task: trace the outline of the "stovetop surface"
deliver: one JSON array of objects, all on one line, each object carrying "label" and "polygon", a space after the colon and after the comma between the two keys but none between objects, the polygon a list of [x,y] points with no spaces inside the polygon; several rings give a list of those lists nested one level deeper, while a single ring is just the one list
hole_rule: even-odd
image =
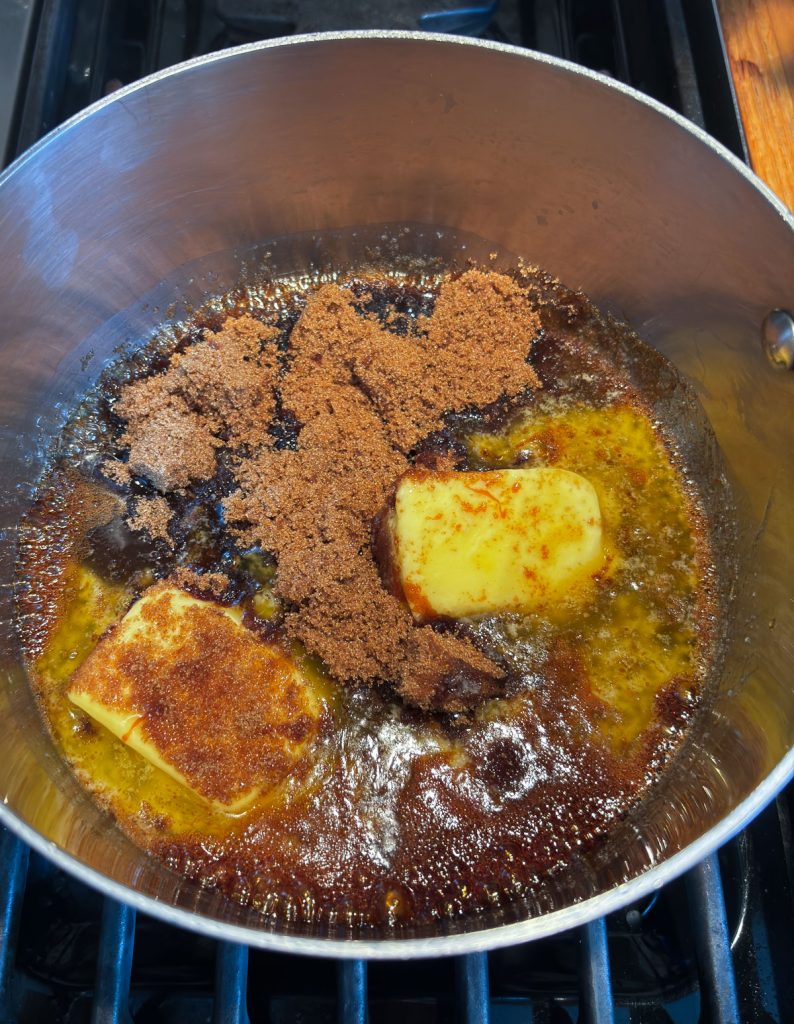
[{"label": "stovetop surface", "polygon": [[[252,950],[247,955],[246,1001],[235,1001],[225,1017],[217,1017],[219,992],[223,995],[221,972],[239,954],[237,949],[124,910],[61,871],[4,832],[0,846],[0,1020],[31,1024],[42,1021],[85,1022],[92,1020],[168,1024],[217,1019],[250,1021],[301,1022],[359,1021],[363,1005],[372,1024],[410,1020],[418,1024],[467,1020],[511,1024],[521,1022],[615,1021],[636,1024],[748,1021],[781,1024],[791,1020],[794,1003],[794,947],[790,793],[785,792],[742,834],[703,867],[670,884],[650,898],[609,916],[603,926],[610,959],[609,973],[598,982],[605,988],[611,979],[612,1015],[587,1006],[586,986],[592,970],[584,955],[588,938],[583,929],[482,955],[443,959],[369,964],[358,1007],[340,1019],[339,1005],[353,965]],[[704,907],[724,898],[726,930],[723,937],[708,934]],[[487,971],[487,1004],[462,1017],[479,969]],[[121,984],[122,999],[114,1006],[98,981],[98,972]],[[126,965],[118,952],[124,928],[134,927],[134,947]],[[736,1004],[730,1005],[731,971],[735,974]]]},{"label": "stovetop surface", "polygon": [[401,29],[451,31],[532,48],[571,60],[630,84],[686,115],[742,157],[747,154],[713,0],[502,0],[496,4],[455,0],[348,0],[331,4],[321,0],[20,0],[0,8],[0,59],[0,93],[0,146],[7,135],[6,154],[8,160],[56,125],[115,88],[183,60],[234,45],[295,34],[336,29]]},{"label": "stovetop surface", "polygon": [[[794,864],[791,846],[791,794],[785,791],[748,829],[705,864],[648,899],[594,925],[545,940],[484,955],[404,963],[343,964],[240,949],[173,928],[120,907],[67,876],[5,832],[0,840],[0,1022],[89,1021],[177,1024],[202,1021],[401,1022],[493,1021],[502,1024],[568,1022],[783,1022],[794,1019]],[[351,28],[446,29],[530,47],[570,59],[631,84],[694,120],[740,156],[747,155],[712,0],[505,0],[500,4],[458,4],[453,0],[368,0],[333,4],[299,0],[22,0],[0,6],[0,141],[9,160],[71,114],[123,84],[187,58],[237,44],[304,32]]]}]

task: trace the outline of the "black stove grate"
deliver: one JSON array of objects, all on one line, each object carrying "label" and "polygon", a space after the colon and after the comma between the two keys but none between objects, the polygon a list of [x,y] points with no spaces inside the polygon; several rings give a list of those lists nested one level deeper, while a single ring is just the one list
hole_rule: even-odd
[{"label": "black stove grate", "polygon": [[[323,0],[38,0],[23,89],[18,99],[9,158],[24,150],[59,123],[115,88],[185,59],[242,43],[328,28],[392,28],[450,30],[534,48],[579,63],[628,83],[684,114],[745,159],[746,149],[714,0],[529,0],[503,0],[497,5],[463,0],[369,0],[365,3],[342,2],[330,5]],[[487,14],[493,5],[497,9],[489,21]]]},{"label": "black stove grate", "polygon": [[[364,1024],[452,1024],[574,1024],[736,1024],[740,1021],[781,1024],[794,1019],[794,862],[792,858],[791,797],[788,790],[722,851],[643,902],[573,932],[495,952],[434,961],[380,962],[313,960],[253,950],[177,930],[105,898],[66,875],[6,831],[0,830],[0,1024],[50,1022],[112,1024],[246,1024],[250,1021]],[[35,0],[7,158],[22,152],[51,128],[114,88],[188,57],[244,42],[330,27],[444,27],[534,48],[581,63],[633,85],[690,118],[743,158],[747,153],[713,0],[502,0],[494,13],[488,3],[447,0],[385,0],[329,5],[320,0]],[[344,21],[355,8],[357,22]],[[338,24],[327,20],[338,9]]]},{"label": "black stove grate", "polygon": [[[689,971],[677,996],[661,1002],[658,991],[630,994],[610,968],[610,946],[620,942],[620,931],[627,927],[651,950],[661,937],[631,920],[642,912],[635,907],[560,938],[529,944],[491,953],[472,953],[448,961],[368,965],[363,961],[311,962],[188,935],[141,916],[136,928],[136,911],[93,892],[46,863],[7,832],[0,847],[0,1021],[25,1023],[43,1020],[103,1024],[207,1022],[298,1021],[313,1024],[338,1020],[350,1024],[404,1021],[445,1022],[581,1021],[596,1024],[615,1021],[706,1021],[723,1024],[740,1020],[727,921],[716,855],[693,870],[685,879],[698,972]],[[548,988],[548,954],[559,956],[557,971],[567,975],[555,990]],[[25,919],[41,900],[58,913],[58,921]],[[37,928],[39,951],[25,932]],[[566,964],[566,945],[579,961]],[[150,956],[154,938],[160,964]]]},{"label": "black stove grate", "polygon": [[86,1024],[173,1024],[262,1021],[311,1024],[399,1024],[410,1018],[413,1024],[574,1024],[692,1024],[787,1023],[794,1005],[794,942],[790,832],[791,798],[787,790],[744,833],[650,899],[571,932],[503,950],[434,961],[380,962],[317,960],[255,950],[183,932],[104,897],[59,870],[10,833],[0,833],[0,1022]]}]

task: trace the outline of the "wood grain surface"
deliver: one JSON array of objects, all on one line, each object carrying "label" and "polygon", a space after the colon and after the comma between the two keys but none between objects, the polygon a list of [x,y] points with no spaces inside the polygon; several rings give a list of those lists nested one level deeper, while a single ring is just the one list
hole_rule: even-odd
[{"label": "wood grain surface", "polygon": [[790,208],[794,210],[794,0],[717,0],[726,44],[753,169]]}]

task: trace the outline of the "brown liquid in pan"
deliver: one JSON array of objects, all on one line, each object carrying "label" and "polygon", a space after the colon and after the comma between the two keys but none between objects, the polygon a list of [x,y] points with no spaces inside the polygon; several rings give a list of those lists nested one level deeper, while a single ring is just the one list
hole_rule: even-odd
[{"label": "brown liquid in pan", "polygon": [[[280,394],[307,297],[297,289],[288,300],[264,284],[256,302],[230,296],[228,316],[259,319],[272,354],[259,379],[276,381],[273,393],[257,398],[268,419],[258,436],[251,420],[234,427],[214,420],[210,472],[179,483],[125,470],[127,423],[117,413],[130,382],[169,371],[169,349],[162,342],[109,369],[75,414],[24,527],[19,564],[21,626],[32,676],[47,724],[77,774],[137,842],[180,872],[280,920],[359,926],[419,923],[471,913],[519,899],[549,874],[592,847],[652,786],[682,742],[704,696],[714,653],[714,573],[701,506],[664,424],[653,420],[620,359],[613,358],[609,327],[589,304],[537,274],[514,275],[531,312],[518,331],[534,323],[525,388],[485,403],[467,401],[465,366],[449,409],[434,424],[431,406],[418,436],[390,434],[395,465],[443,465],[472,471],[525,465],[569,468],[590,480],[599,495],[606,540],[618,556],[616,569],[598,581],[593,598],[575,618],[514,614],[424,627],[443,655],[429,689],[414,687],[409,653],[392,678],[356,677],[344,661],[351,648],[370,658],[365,602],[329,585],[304,585],[330,603],[309,620],[281,572],[296,563],[296,551],[257,545],[257,524],[228,518],[247,466],[267,447],[257,466],[279,466],[277,451],[300,451],[303,425]],[[73,705],[65,695],[71,679],[102,636],[155,581],[174,578],[194,593],[239,608],[245,627],[299,664],[319,711],[313,738],[281,780],[240,812],[227,813],[154,766]],[[341,283],[356,316],[376,325],[375,345],[424,337],[443,282],[364,277]],[[443,667],[452,648],[494,667],[496,680],[465,700]],[[187,325],[171,346],[186,353],[222,326],[216,313]],[[369,537],[354,554],[354,586],[382,586]],[[384,605],[407,651],[414,637],[404,609]],[[322,498],[294,491],[294,500],[325,516]],[[337,644],[354,614],[359,647]],[[315,547],[306,547],[306,566],[317,565]],[[351,530],[363,530],[367,505]],[[249,476],[248,508],[257,507]],[[316,485],[334,488],[330,474]]]}]

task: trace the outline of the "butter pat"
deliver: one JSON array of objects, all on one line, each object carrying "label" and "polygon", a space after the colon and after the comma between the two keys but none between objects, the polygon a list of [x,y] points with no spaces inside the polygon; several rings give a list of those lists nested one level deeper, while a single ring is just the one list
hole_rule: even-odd
[{"label": "butter pat", "polygon": [[230,813],[239,812],[288,776],[316,734],[322,706],[308,682],[282,651],[261,641],[240,622],[240,611],[194,597],[164,582],[148,589],[115,627],[108,632],[74,675],[67,693],[71,701],[148,761],[218,809]]},{"label": "butter pat", "polygon": [[415,620],[426,621],[439,617],[456,618],[511,611],[524,613],[549,607],[582,593],[604,561],[600,509],[597,494],[588,480],[578,474],[557,468],[527,468],[475,473],[412,470],[401,479],[396,491],[393,521],[393,553],[401,586]]}]

